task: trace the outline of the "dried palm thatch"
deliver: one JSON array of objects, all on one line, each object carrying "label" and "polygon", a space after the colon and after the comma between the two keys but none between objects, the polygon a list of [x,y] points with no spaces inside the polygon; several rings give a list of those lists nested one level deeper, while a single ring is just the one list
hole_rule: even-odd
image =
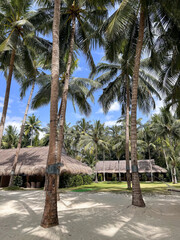
[{"label": "dried palm thatch", "polygon": [[[100,173],[106,172],[107,173],[118,173],[120,169],[121,174],[122,173],[126,173],[126,161],[124,160],[120,160],[119,163],[119,168],[118,165],[118,161],[104,161],[104,166],[102,161],[97,162],[96,166],[95,167],[95,172]],[[152,160],[138,160],[138,165],[139,173],[167,173],[167,170],[155,164],[154,160],[150,159]],[[131,168],[131,160],[130,162],[130,170]]]},{"label": "dried palm thatch", "polygon": [[[48,153],[48,147],[32,147],[30,148],[23,148],[21,149],[15,174],[35,175],[39,175],[44,176],[45,174],[46,165]],[[66,172],[73,174],[92,174],[92,169],[86,165],[87,164],[81,162],[66,155],[65,151],[63,151],[62,156],[62,162],[63,166],[60,168],[61,173]],[[12,165],[16,151],[16,149],[0,149],[0,176],[3,175],[10,175],[12,167]]]}]

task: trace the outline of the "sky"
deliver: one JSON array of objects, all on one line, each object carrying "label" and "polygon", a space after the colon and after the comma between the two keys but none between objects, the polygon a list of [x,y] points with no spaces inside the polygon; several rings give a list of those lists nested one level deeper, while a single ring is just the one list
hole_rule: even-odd
[{"label": "sky", "polygon": [[[121,107],[119,103],[115,101],[110,108],[108,113],[104,115],[102,108],[98,103],[98,99],[102,92],[102,90],[97,90],[94,95],[95,99],[94,103],[91,102],[92,111],[88,118],[80,113],[77,107],[75,112],[70,100],[67,105],[66,119],[67,123],[73,125],[79,120],[84,117],[88,121],[94,122],[95,120],[99,120],[107,126],[111,126],[116,124],[117,119],[121,116]],[[24,114],[26,106],[30,92],[30,89],[27,90],[25,97],[21,100],[20,97],[20,88],[18,84],[14,78],[13,78],[11,87],[9,104],[7,114],[5,127],[12,125],[16,127],[18,131],[19,131]],[[36,110],[30,109],[28,115],[35,114],[41,122],[43,128],[49,123],[50,115],[50,107],[51,106],[47,105]],[[79,59],[79,65],[75,72],[74,72],[73,76],[78,77],[88,78],[89,76],[90,70],[85,58],[81,53],[78,57]],[[163,106],[163,102],[156,99],[156,108],[153,112],[152,110],[147,116],[138,110],[137,118],[142,118],[142,123],[145,123],[154,113],[158,113],[161,106]],[[0,115],[2,111],[5,92],[6,86],[6,82],[2,72],[0,72]],[[93,50],[92,49],[92,53],[95,63],[98,64],[104,55],[103,49],[98,48]],[[37,93],[38,89],[36,85],[33,97]],[[51,40],[51,37],[48,39]],[[42,137],[42,134],[39,136]]]}]

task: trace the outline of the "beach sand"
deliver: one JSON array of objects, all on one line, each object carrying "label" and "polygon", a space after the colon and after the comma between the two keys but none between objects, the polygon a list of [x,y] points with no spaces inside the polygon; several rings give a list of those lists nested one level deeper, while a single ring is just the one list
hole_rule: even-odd
[{"label": "beach sand", "polygon": [[59,226],[47,229],[45,229],[39,226],[41,221],[44,205],[44,191],[0,191],[0,240],[37,240],[41,239],[46,240],[107,240],[111,239],[118,240],[139,240],[143,239],[148,240],[155,239],[159,240],[163,239],[180,240],[180,195],[145,195],[146,208],[140,208],[131,206],[131,194],[101,193],[97,193],[83,192],[85,193],[70,192],[61,194],[61,200],[58,205]]}]

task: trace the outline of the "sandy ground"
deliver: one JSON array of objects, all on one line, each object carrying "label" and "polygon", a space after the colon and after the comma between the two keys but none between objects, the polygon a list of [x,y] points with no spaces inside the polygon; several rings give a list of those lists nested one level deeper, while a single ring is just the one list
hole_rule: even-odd
[{"label": "sandy ground", "polygon": [[111,239],[124,240],[158,239],[159,240],[163,239],[180,240],[180,195],[167,195],[169,196],[159,195],[153,196],[147,195],[144,197],[147,207],[145,208],[139,208],[131,206],[131,196],[125,194],[103,193],[65,193],[61,195],[61,202],[58,203],[58,212],[60,225],[49,229],[44,229],[39,226],[42,215],[44,203],[44,191],[24,191],[14,192],[0,191],[0,240],[7,240],[11,239],[16,240],[40,240],[38,239],[49,240],[107,240]]}]

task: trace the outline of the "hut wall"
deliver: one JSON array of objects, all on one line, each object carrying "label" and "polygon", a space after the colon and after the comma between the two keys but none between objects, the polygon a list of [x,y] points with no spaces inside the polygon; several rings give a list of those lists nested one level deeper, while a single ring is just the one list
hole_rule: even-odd
[{"label": "hut wall", "polygon": [[0,185],[0,187],[8,187],[10,178],[10,176],[1,176]]}]

